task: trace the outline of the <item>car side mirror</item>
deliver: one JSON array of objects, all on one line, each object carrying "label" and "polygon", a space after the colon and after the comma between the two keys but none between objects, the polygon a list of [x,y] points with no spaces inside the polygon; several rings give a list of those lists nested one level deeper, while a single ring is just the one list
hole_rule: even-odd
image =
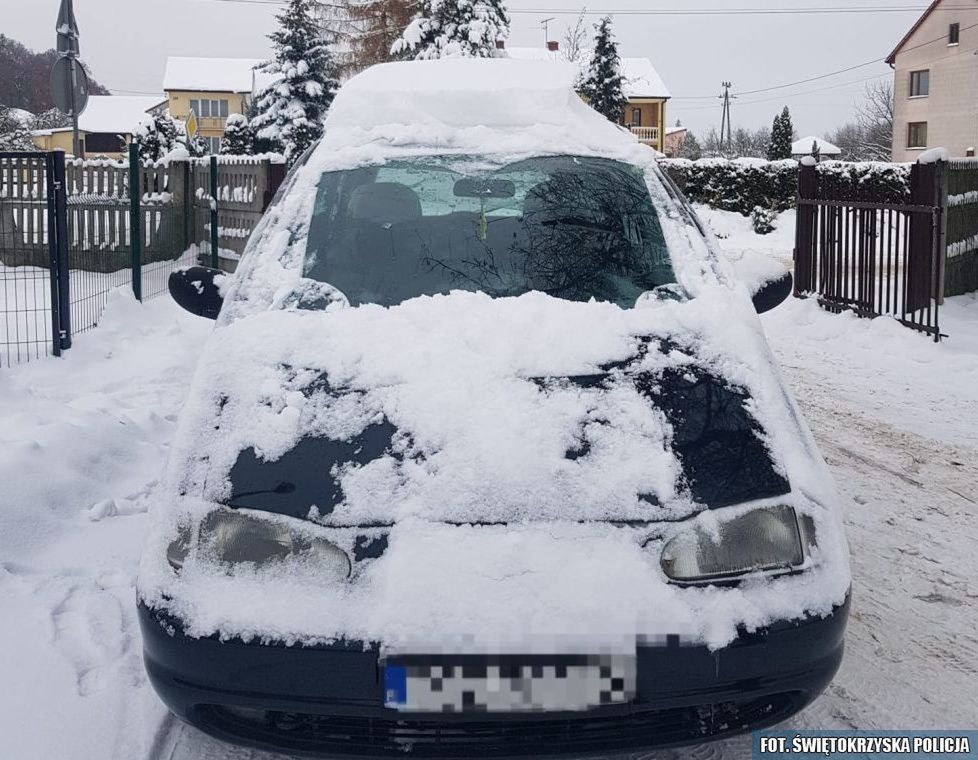
[{"label": "car side mirror", "polygon": [[793,288],[793,278],[790,272],[785,272],[783,276],[764,284],[753,294],[752,299],[757,314],[762,314],[774,309],[782,303],[791,295]]},{"label": "car side mirror", "polygon": [[171,297],[184,309],[195,315],[216,320],[223,305],[223,298],[218,287],[219,279],[228,275],[221,270],[198,266],[194,266],[177,270],[171,273],[168,279],[168,287]]}]

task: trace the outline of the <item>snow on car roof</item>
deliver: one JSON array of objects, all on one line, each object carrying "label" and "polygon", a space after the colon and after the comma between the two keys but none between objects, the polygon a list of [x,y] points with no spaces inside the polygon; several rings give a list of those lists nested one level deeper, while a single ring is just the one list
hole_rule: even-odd
[{"label": "snow on car roof", "polygon": [[167,99],[161,94],[157,96],[90,96],[86,110],[79,116],[79,128],[87,132],[131,133],[141,121],[145,120],[149,110],[164,103]]},{"label": "snow on car roof", "polygon": [[256,67],[264,63],[262,59],[240,58],[222,58],[180,57],[172,56],[167,59],[163,82],[163,89],[169,91],[176,90],[251,93],[255,85]]},{"label": "snow on car roof", "polygon": [[[671,98],[670,92],[650,59],[646,57],[621,57],[621,72],[624,79],[623,92],[627,98]],[[506,49],[510,59],[558,62],[577,66],[581,69],[586,69],[590,59],[590,51],[583,51],[578,64],[570,64],[562,57],[560,51],[551,51],[545,48],[515,47]]]},{"label": "snow on car roof", "polygon": [[[443,59],[382,64],[368,69],[347,82],[338,93],[327,118],[327,143],[350,142],[361,145],[374,139],[391,144],[437,145],[448,148],[471,137],[473,146],[498,147],[498,133],[536,133],[531,141],[543,148],[570,137],[575,144],[595,143],[608,147],[636,145],[635,138],[588,107],[574,92],[575,66],[561,62],[525,61],[506,59]],[[343,140],[336,133],[340,132],[353,139]]]}]

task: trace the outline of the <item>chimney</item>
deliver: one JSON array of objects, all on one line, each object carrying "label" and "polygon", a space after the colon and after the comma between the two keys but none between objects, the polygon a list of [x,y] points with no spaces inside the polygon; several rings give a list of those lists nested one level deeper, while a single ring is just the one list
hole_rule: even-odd
[{"label": "chimney", "polygon": [[547,41],[547,50],[550,52],[557,52],[559,48],[559,44],[558,41]]}]

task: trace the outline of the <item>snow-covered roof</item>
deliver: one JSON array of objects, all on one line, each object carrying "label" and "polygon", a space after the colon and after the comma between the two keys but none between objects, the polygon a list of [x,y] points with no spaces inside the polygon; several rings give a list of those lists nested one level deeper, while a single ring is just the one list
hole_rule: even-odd
[{"label": "snow-covered roof", "polygon": [[263,63],[262,59],[240,58],[222,58],[178,57],[172,56],[167,59],[162,88],[167,91],[177,90],[251,93],[256,83],[255,68]]},{"label": "snow-covered roof", "polygon": [[842,150],[838,147],[824,139],[813,136],[809,136],[800,139],[792,144],[792,156],[811,155],[813,144],[818,144],[819,153],[823,156],[834,155],[842,155]]},{"label": "snow-covered roof", "polygon": [[636,58],[630,57],[621,59],[621,68],[625,83],[622,90],[627,98],[670,98],[671,94],[650,60],[646,58]]},{"label": "snow-covered roof", "polygon": [[681,126],[677,127],[667,127],[665,131],[666,135],[670,135],[682,132],[688,131],[688,128]]},{"label": "snow-covered roof", "polygon": [[[671,94],[649,58],[641,57],[622,57],[621,62],[621,70],[624,80],[623,93],[630,98],[670,98]],[[566,61],[561,52],[549,50],[545,48],[523,47],[507,48],[508,57],[520,60],[537,60]],[[590,58],[590,52],[586,51],[581,56],[580,66],[585,69]]]},{"label": "snow-covered roof", "polygon": [[157,96],[90,96],[86,110],[79,116],[79,129],[88,132],[113,133],[131,133],[140,122],[146,118],[149,110],[165,102],[165,96],[161,94]]}]

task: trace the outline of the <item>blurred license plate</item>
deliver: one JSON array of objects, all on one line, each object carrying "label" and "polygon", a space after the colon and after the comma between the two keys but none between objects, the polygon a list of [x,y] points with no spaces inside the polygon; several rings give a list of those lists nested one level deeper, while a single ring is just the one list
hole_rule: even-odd
[{"label": "blurred license plate", "polygon": [[391,657],[383,662],[384,706],[401,711],[422,712],[494,712],[583,711],[607,705],[627,703],[634,699],[636,687],[635,655],[485,656],[414,656]]}]

